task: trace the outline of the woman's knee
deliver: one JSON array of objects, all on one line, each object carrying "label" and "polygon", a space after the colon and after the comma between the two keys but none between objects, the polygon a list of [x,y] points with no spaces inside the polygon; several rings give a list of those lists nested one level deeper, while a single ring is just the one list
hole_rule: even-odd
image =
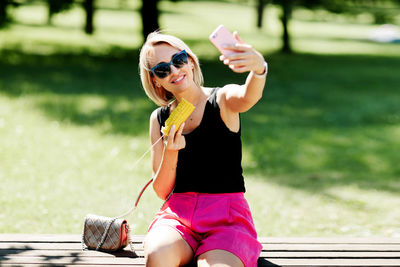
[{"label": "woman's knee", "polygon": [[166,246],[154,246],[150,249],[146,249],[145,252],[146,266],[179,266],[179,261],[176,256],[174,252],[172,247]]},{"label": "woman's knee", "polygon": [[227,251],[223,250],[211,250],[202,254],[198,257],[198,262],[197,262],[199,267],[242,267],[244,266],[241,260],[235,255]]},{"label": "woman's knee", "polygon": [[176,253],[174,253],[174,246],[171,240],[163,240],[163,238],[157,239],[147,237],[145,243],[144,249],[146,262],[146,266],[163,266],[163,264],[166,266],[178,266],[178,263],[176,259]]},{"label": "woman's knee", "polygon": [[193,257],[193,253],[190,247],[182,237],[175,230],[171,229],[154,229],[147,235],[144,246],[145,250],[146,266],[179,266],[189,263]]}]

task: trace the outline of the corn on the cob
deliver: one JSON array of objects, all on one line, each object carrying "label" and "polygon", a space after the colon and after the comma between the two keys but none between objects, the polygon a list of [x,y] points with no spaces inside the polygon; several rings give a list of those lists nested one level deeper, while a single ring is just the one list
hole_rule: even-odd
[{"label": "corn on the cob", "polygon": [[195,106],[186,100],[182,98],[182,99],[175,109],[172,112],[169,117],[165,122],[165,126],[160,130],[163,132],[164,136],[168,136],[169,134],[170,129],[174,124],[175,126],[175,133],[183,122],[187,119],[194,110]]}]

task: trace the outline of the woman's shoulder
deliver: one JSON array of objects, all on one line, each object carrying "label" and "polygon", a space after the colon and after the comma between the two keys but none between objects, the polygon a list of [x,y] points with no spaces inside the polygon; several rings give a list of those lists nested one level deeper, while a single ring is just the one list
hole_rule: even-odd
[{"label": "woman's shoulder", "polygon": [[216,96],[217,92],[219,91],[220,87],[203,87],[203,92],[207,95],[207,99],[211,99]]},{"label": "woman's shoulder", "polygon": [[218,94],[221,95],[223,95],[229,93],[231,91],[241,87],[241,85],[237,84],[226,84],[226,85],[220,88],[220,90],[218,90]]},{"label": "woman's shoulder", "polygon": [[241,87],[241,85],[235,84],[227,84],[219,89],[216,96],[218,104],[224,101],[232,95],[237,89]]},{"label": "woman's shoulder", "polygon": [[209,97],[210,97],[213,92],[216,88],[214,87],[202,87],[203,92]]},{"label": "woman's shoulder", "polygon": [[167,106],[162,106],[160,107],[159,107],[154,110],[153,111],[150,117],[151,122],[152,121],[156,121],[161,125],[163,125],[166,119],[168,118],[169,114],[169,107]]},{"label": "woman's shoulder", "polygon": [[161,107],[159,107],[154,110],[153,111],[150,116],[150,123],[158,122],[158,119]]}]

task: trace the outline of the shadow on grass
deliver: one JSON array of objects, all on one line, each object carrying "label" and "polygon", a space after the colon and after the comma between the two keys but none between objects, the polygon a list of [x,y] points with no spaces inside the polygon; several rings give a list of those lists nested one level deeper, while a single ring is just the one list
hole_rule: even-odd
[{"label": "shadow on grass", "polygon": [[245,173],[255,175],[276,183],[323,194],[325,189],[333,186],[352,185],[369,190],[382,190],[394,193],[400,191],[400,167],[397,163],[400,159],[397,152],[400,148],[400,98],[399,89],[400,77],[391,70],[400,68],[400,58],[391,58],[375,56],[363,56],[275,55],[270,58],[270,77],[263,99],[249,112],[243,115],[243,130],[244,148],[248,153],[248,157],[244,159]]},{"label": "shadow on grass", "polygon": [[[400,190],[399,174],[400,126],[400,96],[398,89],[400,78],[395,70],[400,68],[400,57],[394,58],[374,56],[329,56],[301,54],[291,55],[274,54],[266,57],[270,64],[270,73],[263,99],[251,110],[242,115],[245,173],[292,187],[317,192],[334,185],[353,184],[364,188],[396,192]],[[0,93],[12,98],[29,97],[33,106],[51,120],[85,126],[103,127],[105,133],[129,135],[145,135],[148,131],[149,116],[156,107],[147,97],[143,91],[138,73],[138,51],[128,51],[115,48],[107,57],[91,55],[87,53],[45,56],[25,54],[13,51],[3,51],[0,55]],[[243,83],[246,76],[234,74],[219,62],[208,60],[201,60],[206,86],[221,86],[228,83]]]},{"label": "shadow on grass", "polygon": [[79,125],[104,127],[106,133],[114,133],[130,135],[137,135],[147,133],[149,117],[155,106],[146,96],[140,82],[137,65],[138,60],[137,51],[123,51],[116,48],[109,57],[94,56],[87,53],[73,54],[61,54],[46,56],[25,54],[13,51],[3,52],[0,56],[0,92],[12,98],[29,97],[33,105],[51,120],[55,120],[61,123],[71,123]]}]

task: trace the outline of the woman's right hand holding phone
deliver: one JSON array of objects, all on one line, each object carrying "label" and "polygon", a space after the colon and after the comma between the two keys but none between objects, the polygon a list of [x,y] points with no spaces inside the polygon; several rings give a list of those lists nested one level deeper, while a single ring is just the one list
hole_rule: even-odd
[{"label": "woman's right hand holding phone", "polygon": [[232,51],[232,53],[228,53],[222,54],[219,58],[221,61],[235,72],[238,73],[242,73],[252,71],[258,75],[261,75],[265,73],[266,69],[264,57],[256,50],[250,45],[243,42],[243,40],[239,37],[237,32],[232,33],[234,37],[238,42],[235,44],[230,45],[226,45],[222,48]]}]

